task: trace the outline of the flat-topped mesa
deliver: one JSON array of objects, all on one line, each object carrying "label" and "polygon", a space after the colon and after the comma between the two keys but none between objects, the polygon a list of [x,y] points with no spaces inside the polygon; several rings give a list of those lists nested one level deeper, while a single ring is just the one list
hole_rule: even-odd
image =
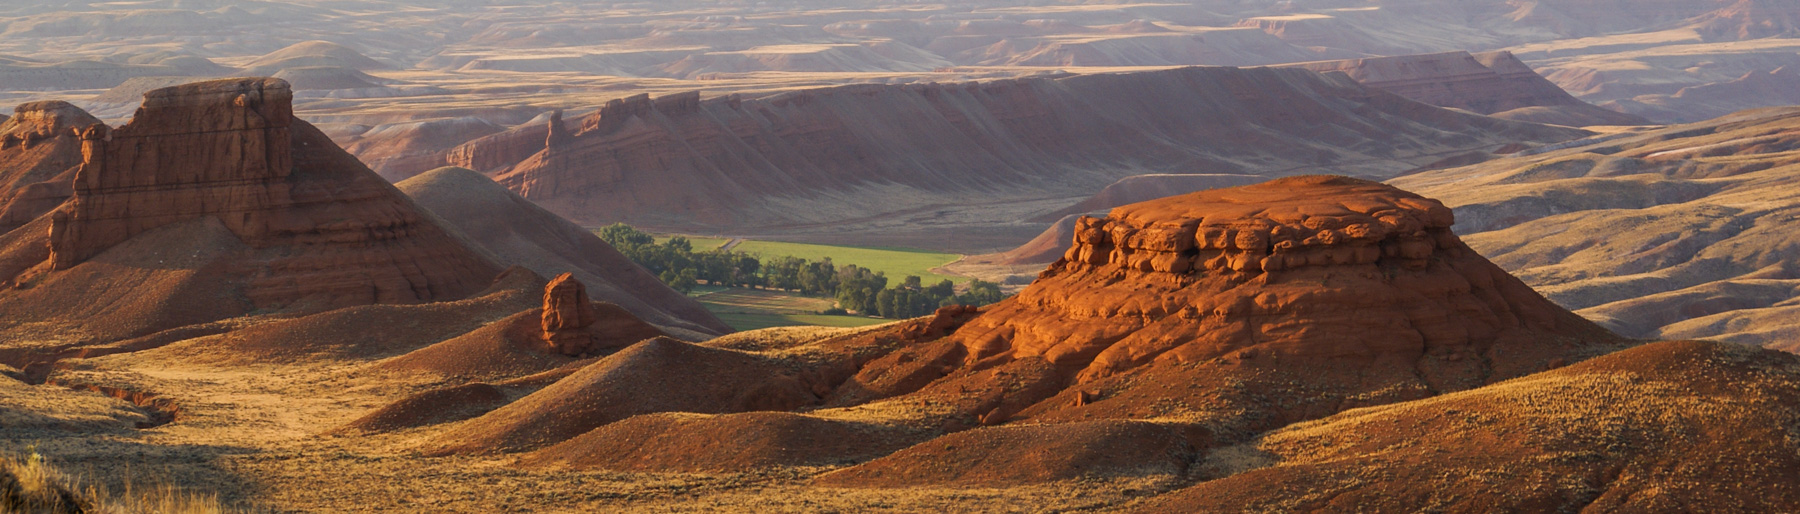
[{"label": "flat-topped mesa", "polygon": [[591,337],[585,329],[598,321],[597,314],[588,296],[585,286],[570,273],[562,273],[545,286],[542,317],[542,338],[552,350],[565,355],[579,355],[588,349]]},{"label": "flat-topped mesa", "polygon": [[1611,341],[1615,337],[1550,302],[1471,250],[1451,230],[1453,213],[1439,202],[1375,182],[1338,176],[1300,176],[1240,187],[1204,191],[1119,207],[1106,219],[1081,219],[1072,249],[1023,293],[990,309],[957,333],[972,363],[990,357],[1041,358],[1086,382],[1157,361],[1196,362],[1253,350],[1305,359],[1355,355],[1363,359],[1434,360],[1427,381],[1440,388],[1535,371],[1573,340]]},{"label": "flat-topped mesa", "polygon": [[[1063,257],[1067,266],[1110,266],[1125,270],[1176,274],[1276,272],[1310,266],[1393,264],[1414,270],[1425,269],[1434,255],[1442,251],[1458,257],[1467,250],[1449,229],[1455,223],[1451,210],[1440,203],[1375,183],[1339,177],[1294,177],[1257,187],[1210,191],[1121,207],[1108,218],[1081,217],[1077,222],[1074,244]],[[1312,198],[1305,192],[1320,186],[1336,187],[1336,194],[1328,198]]]},{"label": "flat-topped mesa", "polygon": [[631,118],[657,112],[670,116],[676,116],[699,111],[701,104],[701,96],[699,91],[689,91],[652,98],[647,94],[640,94],[620,99],[614,99],[607,102],[597,111],[583,118],[582,125],[576,135],[585,135],[592,133],[604,135],[620,128]]},{"label": "flat-topped mesa", "polygon": [[132,122],[113,130],[97,124],[81,131],[82,161],[75,175],[73,199],[53,213],[49,237],[51,270],[72,268],[130,239],[162,227],[207,218],[214,219],[249,248],[232,269],[248,278],[245,296],[258,308],[280,308],[302,300],[314,307],[430,301],[460,298],[483,288],[499,270],[498,266],[423,216],[411,202],[315,128],[292,115],[290,85],[274,78],[233,78],[148,91]]}]

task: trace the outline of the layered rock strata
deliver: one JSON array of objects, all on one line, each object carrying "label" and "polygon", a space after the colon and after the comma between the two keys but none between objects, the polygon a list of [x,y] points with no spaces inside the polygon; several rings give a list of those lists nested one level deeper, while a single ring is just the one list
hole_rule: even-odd
[{"label": "layered rock strata", "polygon": [[417,302],[459,298],[483,288],[499,270],[494,263],[421,215],[411,202],[291,112],[291,90],[279,79],[226,79],[150,91],[133,121],[113,131],[98,123],[80,130],[82,160],[74,178],[74,197],[54,214],[49,233],[50,269],[70,269],[134,237],[165,226],[203,218],[214,219],[254,251],[235,272],[248,275],[247,296],[258,308],[282,307],[307,298],[322,306]]},{"label": "layered rock strata", "polygon": [[[1028,418],[1042,422],[1098,418],[1173,417],[1229,431],[1258,430],[1354,406],[1418,398],[1536,372],[1621,341],[1609,332],[1551,303],[1465,246],[1450,230],[1455,218],[1443,204],[1377,183],[1344,177],[1305,176],[1234,188],[1205,191],[1120,207],[1107,218],[1081,218],[1074,229],[1074,246],[1021,294],[987,309],[949,337],[897,351],[866,366],[827,403],[845,405],[896,395],[951,396],[986,425]],[[1269,402],[1281,407],[1236,410]]]}]

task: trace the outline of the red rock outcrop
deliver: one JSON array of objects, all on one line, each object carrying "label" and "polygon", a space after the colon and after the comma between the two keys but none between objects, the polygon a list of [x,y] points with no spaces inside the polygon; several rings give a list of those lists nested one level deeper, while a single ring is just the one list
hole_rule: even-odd
[{"label": "red rock outcrop", "polygon": [[583,284],[567,272],[551,280],[545,287],[542,317],[542,338],[551,349],[565,355],[579,355],[587,350],[589,339],[585,329],[598,320]]},{"label": "red rock outcrop", "polygon": [[1225,430],[1255,431],[1352,407],[1418,398],[1522,376],[1620,339],[1550,302],[1467,248],[1449,229],[1454,217],[1442,204],[1377,183],[1342,177],[1308,176],[1178,196],[1117,208],[1108,219],[1083,218],[1076,226],[1074,247],[1021,294],[989,308],[945,339],[900,350],[867,365],[826,403],[845,406],[897,395],[946,399],[987,425],[1014,419],[1055,422],[1094,418],[1177,418]]},{"label": "red rock outcrop", "polygon": [[752,227],[757,229],[878,217],[925,206],[990,206],[1011,199],[1084,196],[1125,176],[1160,170],[1294,170],[1329,164],[1350,173],[1386,177],[1412,167],[1392,163],[1449,148],[1492,147],[1521,140],[1560,140],[1578,133],[1430,108],[1341,79],[1294,69],[1188,68],[1153,72],[1024,79],[958,84],[859,85],[786,92],[760,98],[732,96],[702,99],[696,92],[657,98],[641,95],[612,101],[584,119],[570,141],[493,174],[498,182],[558,214],[587,225],[624,221],[645,226],[699,230]]},{"label": "red rock outcrop", "polygon": [[1341,71],[1363,84],[1428,104],[1463,109],[1479,113],[1507,117],[1509,111],[1539,107],[1553,107],[1567,125],[1645,125],[1651,122],[1639,117],[1608,110],[1579,100],[1534,71],[1509,52],[1500,51],[1475,54],[1459,51],[1434,54],[1382,57],[1300,64],[1292,66],[1323,72]]},{"label": "red rock outcrop", "polygon": [[75,177],[75,194],[67,209],[56,213],[50,238],[52,269],[68,269],[146,230],[201,217],[213,217],[252,248],[301,247],[312,250],[275,258],[253,278],[248,294],[259,307],[277,307],[320,294],[330,305],[411,302],[458,298],[480,289],[498,271],[494,264],[479,256],[424,219],[390,185],[372,182],[366,168],[334,146],[315,129],[292,117],[290,89],[277,79],[227,79],[151,91],[134,121],[110,132],[103,124],[82,130],[83,162]]},{"label": "red rock outcrop", "polygon": [[[410,201],[310,125],[292,117],[288,86],[276,79],[226,79],[151,91],[133,121],[113,131],[98,123],[81,130],[80,164],[73,176],[73,195],[66,203],[27,226],[30,234],[6,233],[5,271],[17,287],[0,293],[0,305],[14,322],[0,330],[26,330],[24,322],[62,320],[64,344],[97,343],[242,315],[255,310],[308,312],[375,303],[401,304],[460,299],[489,286],[501,267],[420,212]],[[107,298],[92,297],[95,286],[111,291]],[[41,253],[14,251],[35,246]],[[35,257],[39,262],[16,266]]]},{"label": "red rock outcrop", "polygon": [[[498,133],[480,137],[458,145],[443,152],[443,162],[448,165],[484,172],[495,171],[520,162],[545,149],[551,129],[549,123],[523,125]],[[566,125],[562,126],[561,132],[567,132]]]},{"label": "red rock outcrop", "polygon": [[72,104],[59,101],[24,103],[15,108],[15,115],[0,122],[0,233],[18,228],[61,204],[73,193],[71,185],[75,171],[82,159],[78,130],[101,122]]}]

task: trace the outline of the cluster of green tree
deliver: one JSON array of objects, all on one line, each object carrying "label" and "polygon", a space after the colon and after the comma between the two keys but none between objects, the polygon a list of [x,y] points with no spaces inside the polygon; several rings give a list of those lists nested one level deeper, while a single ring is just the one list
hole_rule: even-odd
[{"label": "cluster of green tree", "polygon": [[945,305],[988,305],[1003,299],[998,284],[974,279],[966,292],[958,294],[950,279],[925,287],[918,276],[908,276],[890,289],[886,275],[852,264],[837,267],[829,258],[813,261],[787,256],[760,259],[747,253],[715,249],[696,252],[686,238],[678,236],[659,244],[652,235],[621,223],[603,228],[599,236],[632,261],[649,270],[672,288],[687,293],[699,282],[730,287],[761,287],[793,291],[808,295],[835,298],[843,310],[894,319],[902,319],[926,315]]}]

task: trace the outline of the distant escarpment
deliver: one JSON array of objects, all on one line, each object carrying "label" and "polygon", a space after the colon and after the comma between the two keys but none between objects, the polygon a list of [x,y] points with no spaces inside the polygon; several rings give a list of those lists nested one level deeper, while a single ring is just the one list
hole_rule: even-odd
[{"label": "distant escarpment", "polygon": [[1322,72],[1341,71],[1365,85],[1436,106],[1462,109],[1508,119],[1573,126],[1604,125],[1647,125],[1652,123],[1643,118],[1606,109],[1581,101],[1537,73],[1509,52],[1501,51],[1474,54],[1458,51],[1434,54],[1382,57],[1298,64],[1293,66]]},{"label": "distant escarpment", "polygon": [[[1045,213],[1043,201],[1084,197],[1125,176],[1157,172],[1289,175],[1322,166],[1376,179],[1391,176],[1444,153],[1496,147],[1509,143],[1557,141],[1580,136],[1580,131],[1493,119],[1425,106],[1348,80],[1296,69],[1185,68],[1155,72],[1087,75],[956,84],[858,85],[781,93],[759,98],[732,96],[704,99],[696,92],[656,98],[641,96],[611,101],[561,137],[547,131],[492,137],[493,146],[467,145],[454,151],[460,162],[491,172],[501,184],[559,214],[589,226],[619,221],[670,229],[779,231],[857,222],[929,208],[951,213],[980,210],[986,220],[1015,220]],[[516,163],[504,164],[535,140],[538,150]]]},{"label": "distant escarpment", "polygon": [[226,79],[151,91],[133,121],[114,130],[96,122],[60,139],[79,139],[79,160],[72,177],[72,196],[53,210],[0,237],[0,276],[12,288],[0,293],[0,307],[9,318],[0,331],[58,329],[32,335],[53,347],[133,336],[260,311],[315,310],[379,303],[415,303],[459,299],[485,288],[501,270],[495,262],[422,213],[414,204],[311,126],[292,117],[290,88],[278,79]]}]

